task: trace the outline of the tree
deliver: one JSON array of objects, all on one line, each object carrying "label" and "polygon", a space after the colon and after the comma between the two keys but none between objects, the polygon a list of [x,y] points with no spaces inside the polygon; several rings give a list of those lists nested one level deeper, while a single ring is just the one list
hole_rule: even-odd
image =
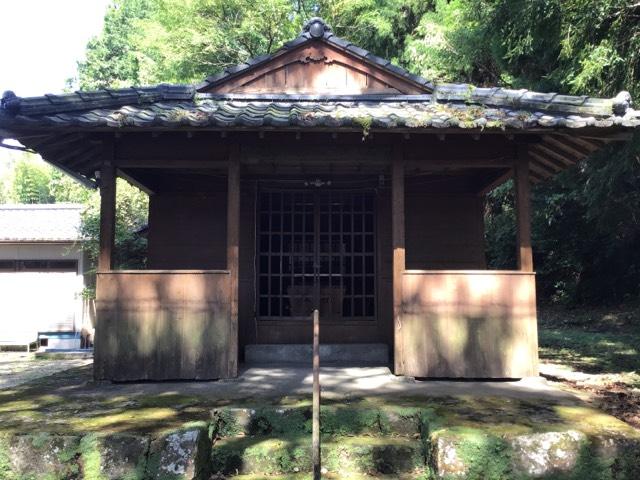
[{"label": "tree", "polygon": [[86,49],[86,59],[78,64],[78,81],[81,89],[96,89],[108,87],[127,87],[134,84],[140,84],[138,55],[133,41],[136,25],[136,21],[143,18],[151,12],[152,0],[115,0],[105,14],[103,30],[100,35],[90,40]]},{"label": "tree", "polygon": [[49,203],[54,201],[49,188],[50,166],[43,164],[34,162],[31,158],[21,158],[15,165],[13,173],[13,179],[11,185],[11,192],[9,198],[16,203],[34,204],[35,203]]}]

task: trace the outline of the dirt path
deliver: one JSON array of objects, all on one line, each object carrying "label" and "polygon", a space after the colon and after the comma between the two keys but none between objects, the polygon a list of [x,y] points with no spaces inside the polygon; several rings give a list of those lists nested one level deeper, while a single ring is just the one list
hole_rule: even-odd
[{"label": "dirt path", "polygon": [[11,388],[38,378],[45,377],[60,371],[89,364],[93,361],[89,359],[49,360],[38,360],[33,353],[19,352],[2,352],[0,355],[0,389],[4,389]]}]

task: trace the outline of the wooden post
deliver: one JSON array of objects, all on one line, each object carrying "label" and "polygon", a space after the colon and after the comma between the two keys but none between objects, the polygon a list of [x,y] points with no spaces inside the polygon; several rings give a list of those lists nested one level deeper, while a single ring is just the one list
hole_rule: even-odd
[{"label": "wooden post", "polygon": [[405,267],[405,219],[404,162],[402,145],[398,144],[394,149],[392,163],[392,234],[393,256],[393,307],[394,329],[394,373],[401,376],[404,372],[404,342],[402,326],[402,284]]},{"label": "wooden post", "polygon": [[238,312],[239,258],[240,214],[240,155],[239,146],[234,145],[230,151],[228,169],[227,204],[227,268],[230,273],[230,330],[228,368],[229,377],[237,377],[238,367]]},{"label": "wooden post", "polygon": [[516,255],[518,270],[528,272],[533,272],[533,264],[531,242],[531,223],[530,200],[530,190],[529,159],[525,149],[527,147],[520,147],[518,152],[514,167],[514,180],[516,211],[517,235]]},{"label": "wooden post", "polygon": [[113,255],[115,235],[116,195],[116,180],[115,169],[112,162],[113,158],[113,143],[109,140],[105,145],[103,155],[103,161],[100,173],[100,228],[98,266],[98,272],[107,272],[113,269]]},{"label": "wooden post", "polygon": [[321,480],[321,457],[320,434],[320,397],[321,393],[320,388],[320,379],[319,374],[320,362],[319,353],[320,355],[319,342],[319,309],[313,310],[313,388],[312,411],[312,450],[313,472],[313,480]]}]

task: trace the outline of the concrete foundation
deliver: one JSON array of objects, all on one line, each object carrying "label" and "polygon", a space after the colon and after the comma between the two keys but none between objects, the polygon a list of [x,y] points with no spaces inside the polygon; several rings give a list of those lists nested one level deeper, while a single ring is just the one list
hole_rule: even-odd
[{"label": "concrete foundation", "polygon": [[[389,353],[387,344],[320,344],[320,360],[322,364],[365,365],[387,366],[389,362]],[[312,344],[256,344],[245,346],[245,363],[252,365],[285,364],[296,365],[310,365],[312,361]]]}]

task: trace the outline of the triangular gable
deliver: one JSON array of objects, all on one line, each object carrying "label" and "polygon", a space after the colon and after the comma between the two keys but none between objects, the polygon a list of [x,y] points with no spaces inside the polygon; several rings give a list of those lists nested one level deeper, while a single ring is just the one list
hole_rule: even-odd
[{"label": "triangular gable", "polygon": [[421,77],[411,74],[405,70],[346,41],[334,36],[329,26],[317,17],[307,22],[301,35],[273,55],[250,60],[246,63],[226,70],[220,74],[209,78],[197,88],[199,92],[225,94],[229,93],[246,94],[295,94],[318,95],[401,94],[418,94],[431,93],[432,85]]}]

